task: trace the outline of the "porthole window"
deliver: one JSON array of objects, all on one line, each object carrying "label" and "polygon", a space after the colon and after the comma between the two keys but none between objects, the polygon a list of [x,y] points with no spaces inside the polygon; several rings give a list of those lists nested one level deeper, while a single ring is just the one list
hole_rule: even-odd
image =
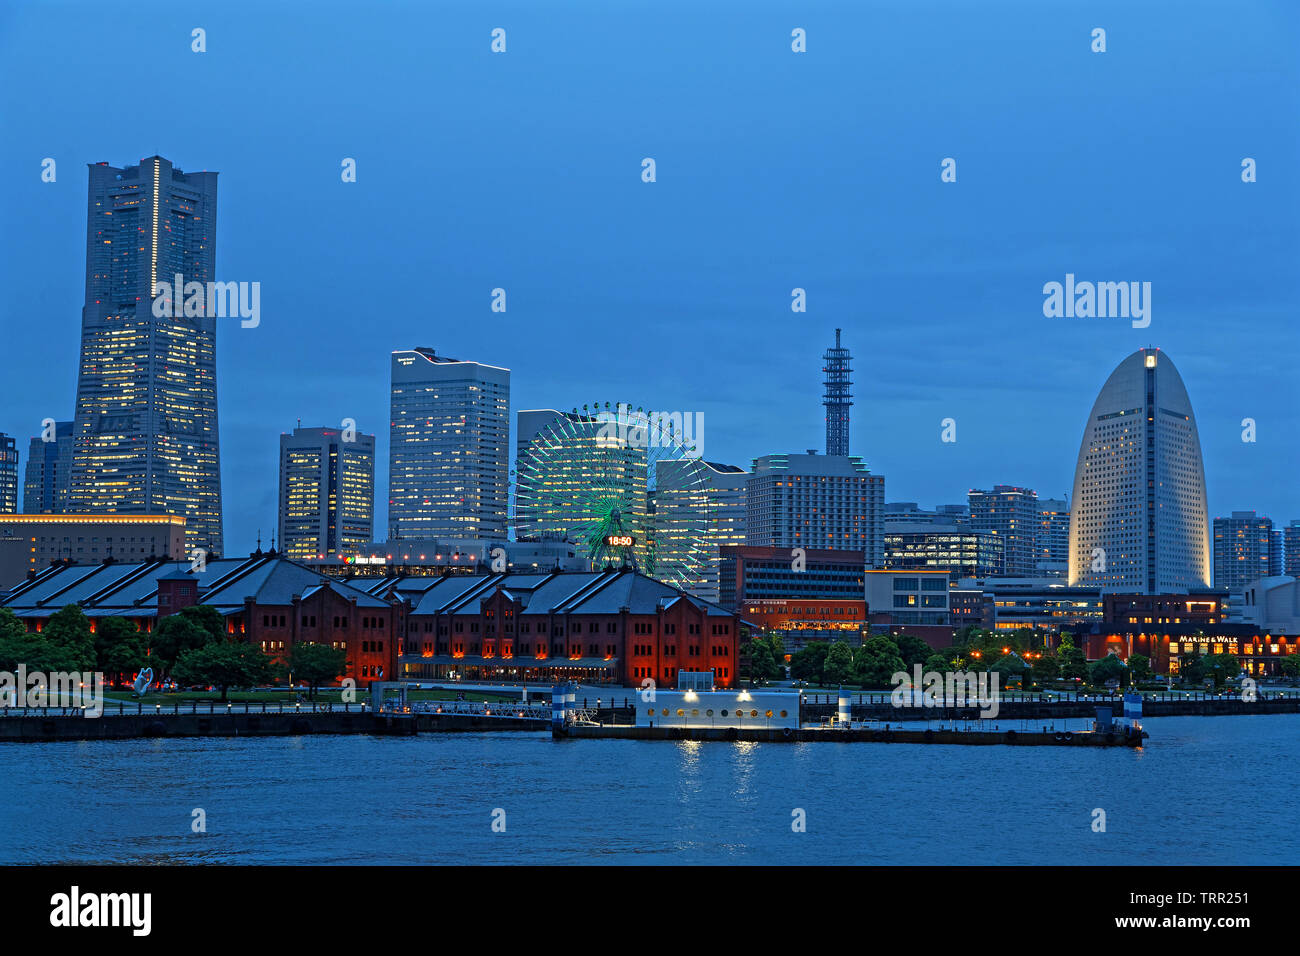
[{"label": "porthole window", "polygon": [[676,714],[678,717],[682,717],[685,715],[683,709],[677,709]]},{"label": "porthole window", "polygon": [[751,717],[756,718],[757,718],[759,712],[755,709],[751,711]]},{"label": "porthole window", "polygon": [[692,717],[698,717],[699,715],[699,710],[697,709],[693,709],[691,713]]},{"label": "porthole window", "polygon": [[649,708],[647,712],[649,716],[654,716],[655,712],[655,708]]},{"label": "porthole window", "polygon": [[662,711],[662,716],[669,716],[669,710],[665,707]]},{"label": "porthole window", "polygon": [[773,717],[773,711],[769,709],[769,710],[766,711],[766,717],[770,719],[771,718]]},{"label": "porthole window", "polygon": [[714,713],[712,709],[707,709],[706,712],[706,716],[712,717]]},{"label": "porthole window", "polygon": [[779,715],[783,718],[786,718],[788,715],[786,710],[782,710]]},{"label": "porthole window", "polygon": [[728,710],[726,709],[722,709],[720,713],[720,715],[724,718],[728,716]]}]

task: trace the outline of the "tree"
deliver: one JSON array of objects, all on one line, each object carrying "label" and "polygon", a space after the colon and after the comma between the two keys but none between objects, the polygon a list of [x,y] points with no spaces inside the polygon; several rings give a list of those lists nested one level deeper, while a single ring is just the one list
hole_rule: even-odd
[{"label": "tree", "polygon": [[907,670],[899,653],[897,645],[888,637],[874,637],[866,641],[856,656],[855,667],[859,683],[866,687],[879,688],[894,686],[893,675]]},{"label": "tree", "polygon": [[1213,677],[1216,688],[1222,687],[1225,682],[1239,675],[1241,671],[1241,665],[1239,659],[1233,654],[1217,654],[1207,658],[1209,673]]},{"label": "tree", "polygon": [[222,701],[228,700],[228,692],[231,687],[252,687],[269,681],[274,673],[274,661],[257,646],[244,643],[211,642],[182,651],[173,669],[174,675],[182,685],[212,685],[220,688]]},{"label": "tree", "polygon": [[1185,686],[1197,686],[1202,684],[1208,673],[1204,658],[1198,652],[1181,658],[1179,671],[1180,677]]},{"label": "tree", "polygon": [[830,645],[824,642],[812,642],[791,656],[790,671],[792,678],[803,681],[816,682],[819,686],[823,681],[823,667]]},{"label": "tree", "polygon": [[1093,685],[1100,686],[1107,684],[1110,680],[1116,680],[1121,688],[1129,683],[1129,670],[1115,654],[1109,654],[1092,665],[1089,680]]},{"label": "tree", "polygon": [[772,642],[760,637],[751,641],[749,646],[750,676],[751,683],[764,683],[778,678],[783,675],[784,669],[774,651]]},{"label": "tree", "polygon": [[289,666],[295,680],[305,681],[309,686],[309,696],[314,700],[320,683],[332,681],[344,675],[347,665],[345,650],[334,648],[326,644],[304,642],[294,644],[290,653]]},{"label": "tree", "polygon": [[823,678],[826,683],[841,684],[850,681],[853,676],[854,669],[853,652],[844,641],[838,641],[830,645],[823,666]]},{"label": "tree", "polygon": [[68,604],[52,615],[40,633],[50,650],[53,665],[42,669],[53,671],[91,671],[95,665],[94,643],[89,621],[78,604]]},{"label": "tree", "polygon": [[198,649],[210,643],[210,633],[192,622],[192,620],[182,615],[178,614],[166,617],[159,621],[151,636],[151,657],[157,660],[163,669],[169,672],[173,669],[185,651]]},{"label": "tree", "polygon": [[120,617],[109,617],[99,620],[94,637],[94,644],[97,667],[115,683],[121,681],[124,676],[131,677],[145,665],[146,655],[145,637],[133,621]]},{"label": "tree", "polygon": [[922,639],[914,635],[903,633],[892,638],[897,646],[899,655],[903,660],[907,668],[911,668],[915,663],[924,663],[933,652],[932,648]]},{"label": "tree", "polygon": [[1060,661],[1054,656],[1045,654],[1033,662],[1031,671],[1032,679],[1041,684],[1056,680],[1060,675]]},{"label": "tree", "polygon": [[213,641],[222,641],[227,640],[226,625],[224,617],[217,608],[210,605],[198,604],[181,609],[179,614],[209,635],[209,639]]},{"label": "tree", "polygon": [[1146,681],[1152,677],[1152,673],[1149,656],[1135,654],[1129,657],[1128,662],[1129,672],[1134,683]]},{"label": "tree", "polygon": [[1009,685],[1009,677],[1023,677],[1030,669],[1023,659],[1014,654],[1007,654],[996,661],[990,669],[999,673],[1001,682],[1005,686]]},{"label": "tree", "polygon": [[[1300,654],[1292,654],[1283,658],[1279,665],[1280,673],[1294,681],[1300,678]],[[0,613],[4,613],[1,609]]]},{"label": "tree", "polygon": [[935,652],[930,655],[923,663],[923,673],[933,672],[940,673],[945,673],[955,669],[951,658],[943,653]]},{"label": "tree", "polygon": [[1058,647],[1057,654],[1061,678],[1068,680],[1078,679],[1083,680],[1089,678],[1089,669],[1083,651],[1069,643],[1063,643]]}]

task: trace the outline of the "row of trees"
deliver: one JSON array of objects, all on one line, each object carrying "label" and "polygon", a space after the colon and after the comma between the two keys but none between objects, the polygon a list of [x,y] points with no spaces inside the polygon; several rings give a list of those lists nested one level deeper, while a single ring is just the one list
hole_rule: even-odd
[{"label": "row of trees", "polygon": [[[1064,680],[1104,686],[1113,681],[1123,688],[1153,679],[1150,659],[1136,654],[1125,662],[1112,655],[1089,665],[1082,649],[1074,645],[1072,635],[1064,633],[1053,651],[1045,633],[1028,628],[998,633],[969,625],[956,632],[953,646],[937,652],[913,635],[875,636],[854,649],[844,642],[813,642],[789,657],[789,677],[821,686],[856,684],[868,689],[892,687],[892,675],[921,664],[925,671],[998,671],[1003,687],[1017,682],[1026,687]],[[1187,684],[1199,686],[1210,677],[1217,688],[1240,674],[1242,667],[1235,654],[1193,655],[1181,658],[1180,678]],[[751,679],[760,683],[784,677],[784,650],[779,636],[755,638],[750,645]],[[1300,679],[1300,655],[1294,655],[1281,661],[1282,674]]]},{"label": "row of trees", "polygon": [[40,633],[27,633],[26,624],[8,608],[0,608],[0,670],[15,671],[21,663],[28,671],[59,672],[101,671],[109,684],[128,683],[145,666],[152,667],[157,678],[168,676],[183,686],[213,686],[219,688],[225,701],[231,688],[252,687],[284,680],[287,672],[308,684],[313,698],[321,684],[343,676],[346,669],[346,652],[324,644],[298,643],[292,649],[287,668],[257,647],[227,634],[223,616],[214,606],[196,605],[161,619],[151,633],[141,631],[130,619],[111,617],[100,619],[92,635],[90,623],[78,605],[69,604],[52,615]]}]

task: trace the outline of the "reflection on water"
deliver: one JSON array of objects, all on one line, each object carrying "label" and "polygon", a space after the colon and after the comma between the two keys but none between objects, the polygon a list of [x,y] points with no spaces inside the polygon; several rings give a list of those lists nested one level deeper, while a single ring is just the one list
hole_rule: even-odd
[{"label": "reflection on water", "polygon": [[[1144,750],[816,743],[786,744],[553,740],[546,734],[444,734],[409,738],[321,737],[1,744],[0,862],[155,863],[678,863],[1121,864],[1132,863],[1300,863],[1300,834],[1285,813],[1256,814],[1246,840],[1223,822],[1236,806],[1291,807],[1299,784],[1300,716],[1147,719],[1152,738]],[[496,806],[507,810],[507,832],[493,833],[491,813]],[[807,832],[795,834],[790,826],[793,808],[806,810]],[[1107,813],[1107,833],[1091,832],[1092,809]],[[206,811],[207,833],[190,830],[195,807]]]}]

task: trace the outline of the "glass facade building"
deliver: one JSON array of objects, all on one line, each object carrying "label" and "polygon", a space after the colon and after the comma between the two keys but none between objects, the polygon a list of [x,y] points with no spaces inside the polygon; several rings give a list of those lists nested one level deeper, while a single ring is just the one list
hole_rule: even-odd
[{"label": "glass facade building", "polygon": [[67,510],[73,447],[73,422],[55,422],[49,437],[54,440],[46,441],[44,435],[31,438],[28,459],[24,476],[23,509],[26,514],[64,514]]},{"label": "glass facade building", "polygon": [[432,348],[417,348],[392,352],[388,524],[388,539],[468,538],[506,540],[509,497],[509,417],[510,373],[507,369],[437,355]]},{"label": "glass facade building", "polygon": [[217,319],[208,315],[213,302],[185,317],[154,317],[153,302],[159,284],[183,275],[184,284],[215,282],[217,172],[184,173],[156,155],[123,169],[100,163],[89,165],[86,274],[68,511],[82,514],[183,515],[187,547],[221,553],[223,540],[215,363]]},{"label": "glass facade building", "polygon": [[1129,355],[1107,379],[1087,419],[1075,470],[1070,531],[1069,584],[1101,587],[1105,592],[1154,593],[1182,593],[1210,586],[1211,558],[1204,472],[1199,436],[1188,393],[1172,361],[1156,348],[1143,348]]},{"label": "glass facade building", "polygon": [[332,556],[350,555],[373,539],[375,437],[334,428],[297,428],[290,434],[280,435],[279,536],[281,554],[300,560],[317,560]]}]

